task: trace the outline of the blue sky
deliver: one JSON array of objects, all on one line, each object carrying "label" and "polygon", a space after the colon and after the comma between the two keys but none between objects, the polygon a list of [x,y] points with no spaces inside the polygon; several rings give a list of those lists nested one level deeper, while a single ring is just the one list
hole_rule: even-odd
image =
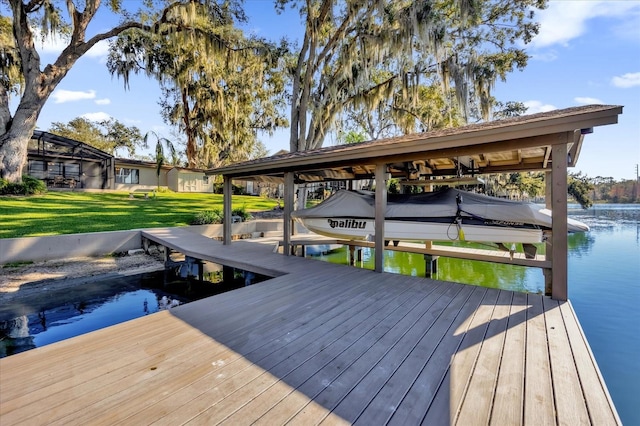
[{"label": "blue sky", "polygon": [[[586,136],[577,167],[572,171],[581,171],[592,177],[601,176],[632,180],[636,175],[636,165],[640,163],[640,1],[599,1],[557,0],[550,2],[548,9],[539,12],[540,34],[526,48],[531,58],[526,69],[509,74],[506,82],[497,82],[494,94],[499,101],[523,101],[532,113],[589,104],[623,105],[624,109],[617,125],[596,127],[594,133]],[[46,131],[52,122],[67,122],[79,116],[95,119],[113,117],[128,125],[135,125],[144,133],[151,130],[170,138],[169,128],[161,121],[157,102],[161,95],[156,82],[139,76],[132,79],[130,90],[124,90],[123,82],[110,75],[105,67],[106,43],[95,47],[79,61],[57,88],[39,117],[38,128]],[[295,11],[279,15],[273,11],[272,0],[246,0],[245,8],[250,18],[249,29],[261,36],[276,39],[286,35],[290,40],[299,40],[301,34],[300,19]],[[281,131],[271,138],[263,135],[262,139],[271,154],[281,149],[288,149],[288,131]],[[40,48],[43,66],[53,61],[60,48],[53,42]],[[96,20],[89,28],[89,34],[107,29],[108,19]]]}]

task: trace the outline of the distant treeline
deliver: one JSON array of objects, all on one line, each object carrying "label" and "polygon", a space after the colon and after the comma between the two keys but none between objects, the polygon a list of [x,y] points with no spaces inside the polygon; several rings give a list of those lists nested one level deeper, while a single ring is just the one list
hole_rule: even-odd
[{"label": "distant treeline", "polygon": [[590,196],[594,203],[640,203],[640,182],[635,180],[622,180],[617,182],[612,178],[595,177],[597,178],[590,178],[593,188],[591,191]]}]

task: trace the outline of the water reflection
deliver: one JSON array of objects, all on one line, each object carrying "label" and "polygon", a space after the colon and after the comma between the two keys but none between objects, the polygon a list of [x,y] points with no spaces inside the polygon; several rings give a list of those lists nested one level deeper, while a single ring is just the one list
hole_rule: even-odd
[{"label": "water reflection", "polygon": [[[524,292],[541,293],[544,289],[544,278],[541,269],[518,266],[440,257],[438,261],[438,272],[431,276],[435,279]],[[570,255],[580,258],[591,254],[598,235],[620,232],[620,226],[635,226],[636,241],[640,240],[640,210],[638,206],[620,205],[608,206],[598,205],[586,211],[579,208],[570,208],[570,216],[586,223],[591,227],[592,232],[570,234],[567,239]],[[416,276],[424,276],[426,265],[423,255],[391,251],[385,251],[383,267],[386,272]],[[328,253],[322,253],[314,257],[326,261],[342,264],[348,264],[348,249],[342,248]],[[362,261],[358,266],[369,269],[374,269],[373,249],[364,248],[362,252]],[[544,254],[545,250],[544,244],[539,244],[537,254]],[[518,244],[518,252],[523,250]],[[479,248],[488,249],[484,246]]]},{"label": "water reflection", "polygon": [[248,274],[232,269],[225,283],[222,277],[223,273],[210,275],[216,282],[181,279],[165,271],[125,277],[119,277],[104,281],[89,282],[59,291],[48,291],[38,295],[19,299],[19,302],[0,306],[0,358],[73,337],[82,334],[167,309],[172,309],[188,302],[269,279],[263,275]]},{"label": "water reflection", "polygon": [[0,357],[4,357],[12,354],[14,347],[24,348],[24,350],[27,350],[35,348],[34,338],[29,331],[29,319],[27,315],[23,315],[6,321],[0,322]]},{"label": "water reflection", "polygon": [[[0,357],[7,356],[60,340],[89,331],[98,323],[103,327],[151,313],[177,306],[181,303],[178,299],[169,298],[165,295],[156,294],[149,290],[137,290],[128,292],[119,288],[118,291],[124,291],[105,299],[100,298],[77,301],[69,301],[61,295],[55,294],[50,294],[50,302],[48,306],[35,312],[30,312],[13,318],[0,320]],[[29,306],[22,306],[20,310],[29,311]],[[74,331],[61,332],[63,328]],[[154,300],[150,304],[147,300]]]},{"label": "water reflection", "polygon": [[586,255],[590,252],[592,247],[595,242],[595,238],[593,233],[587,232],[581,232],[579,233],[569,234],[568,239],[568,247],[569,251],[579,256]]},{"label": "water reflection", "polygon": [[[438,271],[431,277],[440,280],[478,285],[493,288],[500,288],[518,291],[538,293],[544,290],[544,283],[542,272],[536,268],[530,268],[518,266],[440,257],[438,261]],[[385,272],[416,276],[425,276],[426,262],[423,255],[396,251],[385,251],[383,265]],[[341,264],[348,265],[349,253],[347,248],[343,247],[328,253],[313,257],[321,260]],[[375,266],[374,251],[365,247],[362,251],[362,261],[356,266],[373,270]],[[535,275],[539,275],[536,280]]]}]

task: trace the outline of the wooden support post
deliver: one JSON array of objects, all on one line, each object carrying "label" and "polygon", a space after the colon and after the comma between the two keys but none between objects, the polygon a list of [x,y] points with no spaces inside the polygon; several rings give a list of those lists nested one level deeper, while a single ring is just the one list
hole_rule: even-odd
[{"label": "wooden support post", "polygon": [[376,164],[375,175],[376,188],[375,193],[375,264],[374,271],[380,273],[384,271],[384,248],[385,216],[387,200],[387,190],[386,186],[387,176],[387,167],[385,163]]},{"label": "wooden support post", "polygon": [[568,278],[568,267],[567,252],[568,248],[567,233],[567,166],[568,162],[567,155],[567,143],[572,140],[573,133],[567,132],[561,143],[552,146],[552,240],[553,250],[552,257],[553,261],[552,266],[552,298],[556,300],[567,300],[568,296],[567,282]]},{"label": "wooden support post", "polygon": [[233,282],[234,278],[234,268],[232,267],[227,266],[223,265],[223,281],[225,284],[229,284]]},{"label": "wooden support post", "polygon": [[[552,172],[545,172],[545,207],[551,210],[552,208]],[[542,268],[545,285],[545,296],[552,296],[552,275],[553,263],[552,264],[552,268]],[[545,248],[545,260],[553,262],[552,251],[553,249],[551,237],[550,233],[546,233]]]},{"label": "wooden support post", "polygon": [[283,253],[287,256],[291,255],[291,237],[293,233],[293,229],[291,215],[292,210],[293,212],[294,198],[294,176],[292,172],[286,172],[284,175],[285,180],[284,187],[284,210],[283,221],[284,219],[283,228]]},{"label": "wooden support post", "polygon": [[362,247],[358,247],[357,250],[357,262],[361,263],[363,261],[363,257],[362,254],[363,250]]},{"label": "wooden support post", "polygon": [[224,176],[223,187],[223,245],[230,245],[232,240],[232,229],[231,225],[232,221],[232,180],[229,176]]},{"label": "wooden support post", "polygon": [[349,265],[351,266],[355,266],[355,251],[356,247],[353,245],[349,245]]},{"label": "wooden support post", "polygon": [[425,256],[424,254],[425,264],[425,277],[430,278],[435,274],[437,273],[437,269],[438,260],[439,256],[434,256],[426,254]]}]

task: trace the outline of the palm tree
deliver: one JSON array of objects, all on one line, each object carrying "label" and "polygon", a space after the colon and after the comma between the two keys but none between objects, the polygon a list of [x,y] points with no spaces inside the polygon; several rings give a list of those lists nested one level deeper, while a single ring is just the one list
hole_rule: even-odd
[{"label": "palm tree", "polygon": [[158,135],[154,131],[150,131],[145,134],[144,139],[144,147],[147,148],[149,147],[148,140],[150,136],[154,137],[156,141],[156,145],[155,149],[156,153],[155,157],[156,163],[157,186],[159,190],[160,184],[160,172],[162,167],[167,159],[165,155],[164,147],[166,147],[169,151],[171,159],[169,162],[171,164],[176,164],[178,161],[178,157],[177,152],[173,144],[167,139]]}]

